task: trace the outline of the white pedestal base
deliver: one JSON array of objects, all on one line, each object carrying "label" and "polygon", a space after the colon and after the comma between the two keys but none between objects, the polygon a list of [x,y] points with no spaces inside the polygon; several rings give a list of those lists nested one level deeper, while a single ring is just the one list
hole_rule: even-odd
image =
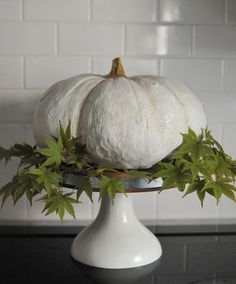
[{"label": "white pedestal base", "polygon": [[100,210],[96,219],[75,238],[72,244],[71,250],[71,254],[74,259],[80,262],[91,266],[103,268],[116,269],[133,268],[149,264],[155,261],[161,257],[162,251],[161,245],[155,235],[150,232],[137,218],[134,213],[131,194],[129,194],[127,198],[124,194],[117,193],[113,205],[108,196],[103,196],[101,203]]}]

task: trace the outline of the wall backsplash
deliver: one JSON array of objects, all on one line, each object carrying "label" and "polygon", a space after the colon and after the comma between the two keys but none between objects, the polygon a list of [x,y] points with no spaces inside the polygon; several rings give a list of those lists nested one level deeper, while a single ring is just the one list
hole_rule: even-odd
[{"label": "wall backsplash", "polygon": [[[35,103],[41,94],[55,81],[81,73],[98,73],[105,74],[109,72],[112,57],[122,56],[127,74],[159,74],[179,80],[191,89],[201,100],[207,115],[209,127],[230,154],[236,157],[236,0],[91,0],[0,0],[0,145],[9,146],[15,142],[33,143],[32,118]],[[236,205],[226,199],[222,199],[217,207],[213,198],[207,198],[203,210],[195,195],[181,199],[181,193],[174,189],[161,193],[133,194],[137,215],[142,219],[217,219],[236,218]],[[14,207],[9,200],[4,209],[0,211],[0,220],[45,220],[58,219],[54,216],[44,217],[41,213],[41,205],[36,202],[31,209],[25,198]],[[97,200],[92,206],[84,195],[83,202],[76,211],[78,219],[89,220],[95,216],[98,208]],[[0,185],[9,179],[16,168],[16,162],[12,161],[8,168],[0,165]]]}]

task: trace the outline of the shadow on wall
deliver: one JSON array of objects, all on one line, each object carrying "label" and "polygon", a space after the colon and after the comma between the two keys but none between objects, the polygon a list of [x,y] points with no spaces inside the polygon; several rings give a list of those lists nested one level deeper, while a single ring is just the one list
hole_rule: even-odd
[{"label": "shadow on wall", "polygon": [[[1,100],[0,109],[0,146],[6,148],[10,148],[14,144],[23,142],[28,143],[32,145],[35,143],[34,141],[32,124],[33,118],[33,114],[35,107],[37,101],[41,94],[22,94],[18,92],[14,93],[10,93],[6,92],[0,94],[0,102]],[[13,159],[6,167],[4,161],[0,162],[0,187],[4,184],[9,181],[16,172],[18,163],[16,159]]]},{"label": "shadow on wall", "polygon": [[24,93],[26,92],[19,93],[19,91],[18,91],[14,93],[12,92],[10,93],[6,91],[7,92],[1,93],[0,94],[0,124],[8,122],[11,123],[15,122],[16,123],[32,123],[33,118],[33,114],[36,104],[42,93],[43,92],[32,92]]}]

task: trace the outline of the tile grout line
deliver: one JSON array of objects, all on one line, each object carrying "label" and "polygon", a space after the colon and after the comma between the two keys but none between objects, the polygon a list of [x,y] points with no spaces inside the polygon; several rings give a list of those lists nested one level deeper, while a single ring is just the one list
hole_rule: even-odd
[{"label": "tile grout line", "polygon": [[224,91],[225,85],[224,87],[225,83],[225,64],[226,66],[225,62],[226,63],[224,59],[223,59],[221,63],[221,91],[224,92]]},{"label": "tile grout line", "polygon": [[59,57],[58,56],[59,52],[59,21],[56,21],[55,26],[55,37],[54,42],[55,46],[54,49],[55,47],[54,53],[55,51],[55,56]]},{"label": "tile grout line", "polygon": [[196,27],[194,26],[193,25],[192,30],[191,37],[192,35],[191,42],[191,57],[194,57],[195,55],[195,41],[196,31]]},{"label": "tile grout line", "polygon": [[[107,21],[99,20],[92,20],[91,22],[95,24],[102,25],[118,25],[123,23],[134,26],[149,26],[153,27],[157,26],[172,27],[189,27],[193,26],[200,27],[206,27],[204,28],[213,27],[217,28],[220,27],[235,27],[236,25],[235,23],[230,24],[220,23],[203,23],[185,22],[181,23],[175,22],[147,21],[124,21],[116,20],[118,21],[113,21],[105,20]],[[66,21],[72,24],[74,24],[81,23],[77,20],[73,20],[69,21]],[[51,23],[51,20],[46,21]],[[84,24],[87,22],[83,22]]]},{"label": "tile grout line", "polygon": [[25,5],[24,0],[20,0],[19,12],[20,16],[20,21],[23,22],[24,22],[25,19],[24,10]]},{"label": "tile grout line", "polygon": [[[24,197],[26,201],[26,221],[29,222],[30,220],[30,212],[29,207],[30,205],[27,198],[25,197],[27,196]],[[26,139],[27,141],[26,127],[26,123],[22,123],[23,131],[24,132],[23,137],[25,143],[27,143]]]},{"label": "tile grout line", "polygon": [[163,59],[159,59],[159,75],[161,76],[165,75],[163,73]]},{"label": "tile grout line", "polygon": [[158,211],[159,207],[159,197],[158,199],[159,195],[159,192],[156,192],[155,202],[154,213],[155,216],[154,219],[155,217],[154,222],[154,227],[155,225],[154,229],[155,227],[154,232],[154,234],[156,234],[158,230],[157,231],[158,223],[159,209]]},{"label": "tile grout line", "polygon": [[88,63],[89,73],[91,73],[92,75],[93,71],[93,60],[92,56],[87,59],[88,61]]},{"label": "tile grout line", "polygon": [[22,65],[21,69],[22,75],[21,74],[22,88],[24,90],[26,90],[26,58],[27,57],[23,56],[21,58]]},{"label": "tile grout line", "polygon": [[155,22],[158,26],[160,23],[160,4],[159,0],[155,0],[154,4],[154,8],[156,11],[156,20]]},{"label": "tile grout line", "polygon": [[187,257],[188,245],[186,244],[184,244],[183,249],[183,272],[187,272]]},{"label": "tile grout line", "polygon": [[228,24],[228,0],[225,0],[224,3],[224,23],[225,25]]},{"label": "tile grout line", "polygon": [[[192,57],[188,55],[184,56],[172,55],[164,55],[154,54],[148,55],[140,53],[141,54],[134,54],[136,55],[129,54],[128,53],[126,57],[130,59],[134,59],[153,60],[157,59],[168,60],[181,60],[185,61],[191,60],[195,61],[202,60],[211,61],[232,60],[236,60],[236,55],[234,56],[196,56]],[[25,56],[42,57],[53,57],[56,55],[51,53],[43,54],[39,54],[41,53],[36,54],[32,53],[23,54],[17,53],[12,53],[8,54],[0,53],[0,58],[3,57],[13,57],[25,55]],[[101,57],[104,59],[109,59],[111,55],[112,57],[115,53],[109,54],[102,54],[104,55],[87,53],[85,54],[65,54],[64,57],[77,58],[75,57],[80,58],[92,56],[97,57]],[[51,23],[56,25],[56,22]],[[57,24],[60,26],[60,23]]]},{"label": "tile grout line", "polygon": [[[220,143],[223,144],[224,140],[224,130],[223,132],[224,128],[224,123],[221,123],[220,125],[220,129],[219,133]],[[218,211],[217,209],[218,214],[218,218],[221,219],[221,212],[222,214],[221,206],[221,202],[218,207],[217,205]],[[217,224],[216,229],[218,232],[218,226]]]},{"label": "tile grout line", "polygon": [[[219,128],[219,141],[221,145],[222,143],[223,129],[223,123],[220,123]],[[220,213],[221,209],[220,211],[221,206],[219,206],[221,205],[217,206],[217,218],[220,218],[221,213],[220,215]],[[216,225],[216,231],[218,231],[218,225]]]},{"label": "tile grout line", "polygon": [[155,63],[154,70],[156,75],[159,75],[160,73],[160,61],[158,57],[155,61]]},{"label": "tile grout line", "polygon": [[125,23],[122,28],[122,46],[121,50],[122,54],[126,57],[127,55],[127,26]]},{"label": "tile grout line", "polygon": [[220,129],[219,133],[220,143],[223,143],[223,123],[220,124]]},{"label": "tile grout line", "polygon": [[93,22],[93,16],[92,12],[93,0],[89,0],[88,3],[88,22],[91,23]]}]

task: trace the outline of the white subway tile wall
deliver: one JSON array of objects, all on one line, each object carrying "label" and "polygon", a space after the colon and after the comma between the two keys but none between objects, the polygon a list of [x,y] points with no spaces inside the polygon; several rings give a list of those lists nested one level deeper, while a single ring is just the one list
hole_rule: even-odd
[{"label": "white subway tile wall", "polygon": [[15,22],[1,22],[0,29],[0,40],[1,38],[0,47],[0,55],[54,55],[56,51],[56,24],[52,23],[20,23]]},{"label": "white subway tile wall", "polygon": [[227,9],[226,14],[227,12],[227,19],[226,17],[227,23],[234,24],[236,23],[236,19],[235,15],[236,13],[236,1],[234,0],[228,0],[227,3]]},{"label": "white subway tile wall", "polygon": [[161,22],[169,23],[200,24],[224,24],[225,14],[224,7],[225,3],[224,0],[160,0],[160,3],[159,7],[160,9],[159,13]]},{"label": "white subway tile wall", "polygon": [[191,52],[191,27],[181,26],[170,26],[148,25],[127,25],[127,54],[131,56],[139,56],[143,55],[150,56],[158,55],[181,56],[190,56]]},{"label": "white subway tile wall", "polygon": [[[57,81],[65,79],[71,77],[75,76],[81,73],[90,73],[90,60],[87,58],[65,57],[58,56],[56,57],[44,57],[38,56],[36,57],[25,57],[25,87],[30,89],[41,88],[46,88],[51,85]],[[49,77],[48,74],[52,74]]]},{"label": "white subway tile wall", "polygon": [[225,77],[224,75],[224,80],[223,85],[224,83],[224,89],[229,92],[236,92],[236,79],[235,81],[236,76],[235,72],[236,68],[236,60],[230,59],[226,59],[224,63],[224,71]]},{"label": "white subway tile wall", "polygon": [[161,59],[160,66],[160,71],[162,75],[171,78],[176,79],[183,83],[187,86],[194,91],[220,91],[222,86],[222,81],[221,77],[222,69],[222,64],[221,60],[216,60],[192,59]]},{"label": "white subway tile wall", "polygon": [[31,122],[32,120],[34,108],[37,101],[40,97],[42,92],[44,91],[40,90],[5,90],[1,90],[0,88],[0,126],[2,122],[9,122],[13,123],[22,122],[26,123],[30,121]]},{"label": "white subway tile wall", "polygon": [[[127,75],[149,74],[167,76],[182,82],[200,98],[207,115],[209,127],[231,155],[236,159],[236,0],[230,0],[53,0],[0,0],[0,145],[9,146],[15,142],[23,142],[34,143],[32,121],[35,104],[42,94],[53,82],[81,73],[95,73],[106,74],[110,71],[111,59],[116,56],[122,56]],[[161,193],[134,194],[134,204],[139,218],[152,220],[165,219],[183,219],[236,218],[236,206],[224,198],[217,207],[212,198],[207,199],[203,210],[196,197],[192,196],[182,200],[180,193],[174,189]],[[35,202],[32,209],[24,198],[15,208],[9,199],[5,208],[0,211],[0,219],[9,220],[46,220],[57,219],[54,215],[47,217],[41,214],[41,205]],[[97,195],[93,206],[84,195],[82,204],[76,209],[77,217],[83,220],[90,220],[95,217],[98,209]],[[0,185],[10,179],[17,165],[15,160],[7,167],[0,163]]]},{"label": "white subway tile wall", "polygon": [[[0,123],[0,145],[4,147],[8,147],[13,144],[18,142],[21,143],[24,141],[24,123]],[[10,197],[5,203],[4,208],[0,210],[0,220],[27,220],[28,216],[27,212],[28,206],[27,202],[26,197],[23,197],[16,206],[13,206],[13,201]],[[16,172],[18,165],[18,160],[12,160],[6,167],[4,162],[0,162],[0,187],[7,183]]]},{"label": "white subway tile wall", "polygon": [[58,29],[59,27],[58,36],[59,37],[58,44],[59,54],[64,55],[84,55],[88,56],[95,55],[122,55],[124,52],[124,25],[118,24],[97,24],[93,23],[89,24],[67,23],[60,23]]},{"label": "white subway tile wall", "polygon": [[12,21],[21,19],[21,1],[19,0],[1,0],[0,3],[0,20]]},{"label": "white subway tile wall", "polygon": [[24,10],[25,20],[40,21],[50,21],[54,20],[63,21],[72,21],[87,22],[89,19],[89,6],[87,0],[25,0],[24,6]]},{"label": "white subway tile wall", "polygon": [[196,26],[194,35],[194,39],[193,54],[197,56],[208,57],[236,57],[236,26]]},{"label": "white subway tile wall", "polygon": [[119,1],[115,0],[100,0],[98,1],[94,0],[92,7],[92,17],[93,21],[110,22],[155,22],[157,18],[157,0],[120,0]]},{"label": "white subway tile wall", "polygon": [[197,197],[196,193],[189,195],[182,199],[182,194],[178,190],[174,188],[174,189],[167,190],[159,194],[158,193],[157,209],[157,213],[158,219],[174,219],[172,218],[181,219],[202,219],[206,218],[211,219],[211,218],[215,219],[219,217],[219,211],[215,201],[212,197],[206,197],[205,204],[203,208],[201,206]]},{"label": "white subway tile wall", "polygon": [[19,89],[23,88],[23,76],[22,72],[23,68],[23,58],[19,56],[12,57],[6,56],[5,57],[1,56],[0,57],[0,88],[5,89],[10,88]]}]

